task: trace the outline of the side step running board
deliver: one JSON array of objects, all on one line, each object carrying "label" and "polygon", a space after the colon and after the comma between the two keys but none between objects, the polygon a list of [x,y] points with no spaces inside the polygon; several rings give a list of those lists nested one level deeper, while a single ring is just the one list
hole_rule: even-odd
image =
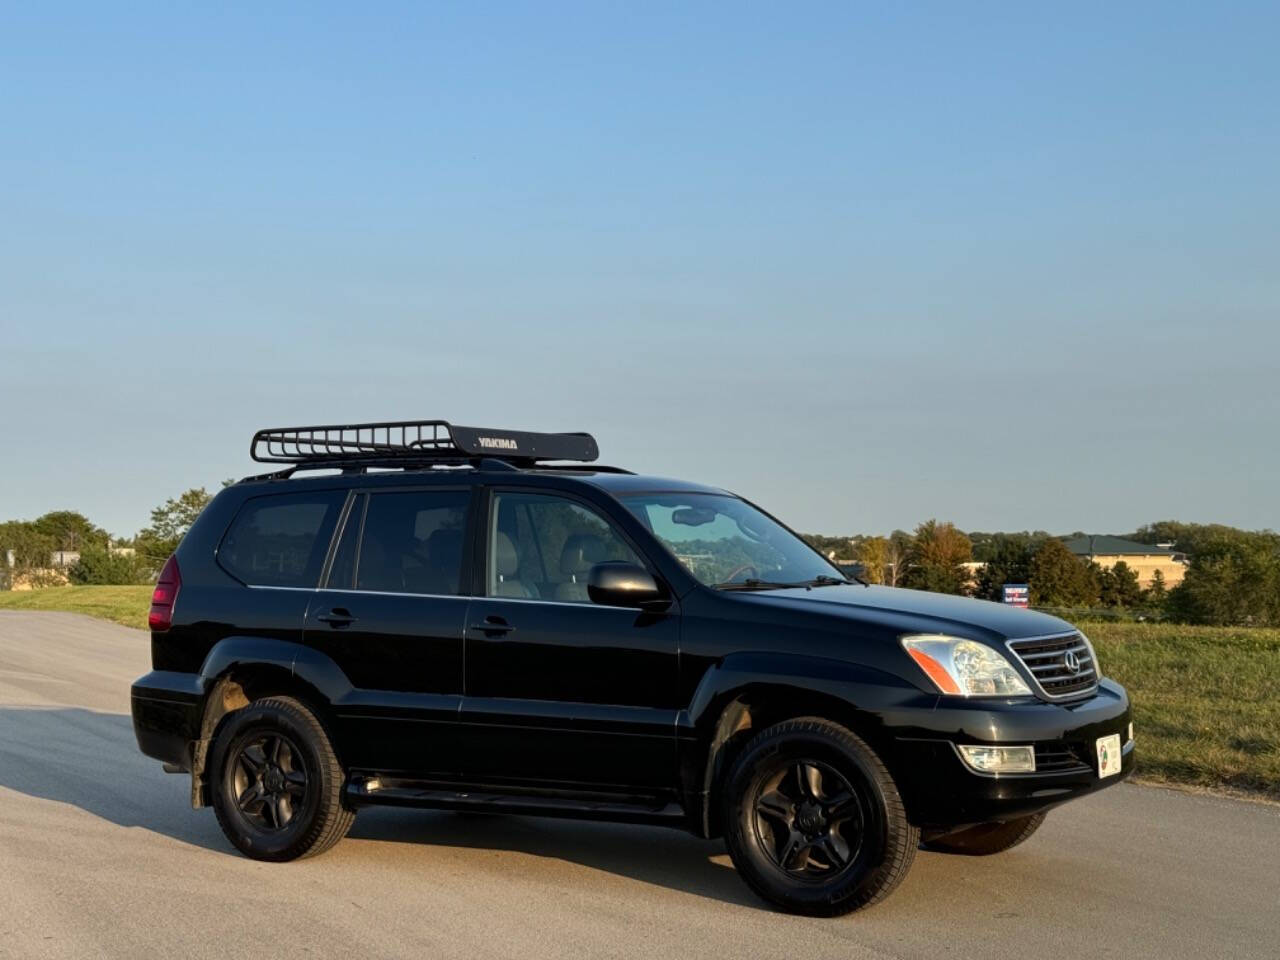
[{"label": "side step running board", "polygon": [[571,797],[487,792],[436,785],[417,785],[403,781],[392,782],[369,777],[348,783],[345,791],[348,803],[354,806],[384,805],[596,820],[687,827],[688,821],[682,808],[676,803],[664,803],[657,798],[607,798],[594,794],[577,798]]}]

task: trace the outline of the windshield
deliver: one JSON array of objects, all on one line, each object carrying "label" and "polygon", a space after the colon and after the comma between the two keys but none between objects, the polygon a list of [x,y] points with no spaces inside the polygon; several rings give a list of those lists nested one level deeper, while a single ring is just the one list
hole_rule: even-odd
[{"label": "windshield", "polygon": [[702,584],[723,588],[736,586],[761,588],[814,582],[834,578],[844,583],[842,573],[788,529],[746,502],[728,495],[694,493],[624,494],[622,502]]}]

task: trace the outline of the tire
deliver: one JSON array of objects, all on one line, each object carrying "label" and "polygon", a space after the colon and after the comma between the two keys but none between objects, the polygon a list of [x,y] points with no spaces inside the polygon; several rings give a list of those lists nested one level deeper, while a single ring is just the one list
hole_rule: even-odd
[{"label": "tire", "polygon": [[941,852],[977,856],[997,854],[1017,846],[1031,837],[1045,820],[1046,814],[1042,813],[1006,822],[994,822],[977,825],[958,832],[933,839],[927,842],[926,849]]},{"label": "tire", "polygon": [[343,805],[344,772],[322,725],[308,708],[293,698],[272,696],[226,715],[215,736],[210,757],[210,780],[213,805],[219,825],[230,842],[245,855],[256,860],[280,862],[316,855],[330,848],[348,832],[356,813]]},{"label": "tire", "polygon": [[908,872],[919,844],[919,830],[908,822],[899,792],[883,762],[865,742],[843,726],[818,718],[798,718],[766,728],[747,744],[727,775],[723,793],[725,837],[730,856],[744,881],[761,898],[788,912],[816,916],[836,916],[876,903],[892,892]]}]

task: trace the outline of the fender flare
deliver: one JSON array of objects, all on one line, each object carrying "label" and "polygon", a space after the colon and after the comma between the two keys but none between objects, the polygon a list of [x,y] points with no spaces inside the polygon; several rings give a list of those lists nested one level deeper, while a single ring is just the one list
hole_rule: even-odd
[{"label": "fender flare", "polygon": [[199,671],[199,683],[203,691],[200,705],[199,738],[191,743],[191,799],[193,808],[207,805],[205,771],[209,747],[217,725],[225,715],[244,703],[242,694],[238,705],[230,697],[238,689],[231,678],[236,671],[265,667],[306,684],[325,705],[331,705],[352,691],[353,685],[335,661],[321,652],[293,641],[269,637],[235,635],[222,638],[210,649]]},{"label": "fender flare", "polygon": [[209,652],[200,670],[200,676],[207,689],[237,667],[270,666],[285,671],[314,688],[330,705],[352,692],[353,685],[335,661],[320,651],[296,642],[282,639],[250,636],[229,636],[219,641]]},{"label": "fender flare", "polygon": [[[783,697],[795,703],[814,702],[818,715],[835,706],[840,721],[856,718],[857,732],[874,740],[896,704],[912,701],[918,709],[922,692],[903,678],[883,670],[843,660],[791,654],[746,652],[730,655],[706,671],[694,693],[688,709],[680,714],[682,792],[690,819],[705,837],[716,835],[716,787],[725,769],[728,743],[741,728],[753,698]],[[925,695],[931,703],[936,699]]]}]

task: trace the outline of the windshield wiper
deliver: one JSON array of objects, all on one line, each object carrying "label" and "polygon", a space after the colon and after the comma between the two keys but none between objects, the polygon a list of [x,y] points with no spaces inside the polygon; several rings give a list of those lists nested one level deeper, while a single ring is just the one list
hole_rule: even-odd
[{"label": "windshield wiper", "polygon": [[713,588],[718,590],[735,591],[765,590],[791,588],[806,586],[808,582],[794,583],[767,581],[754,578],[750,578],[743,581],[714,584]]},{"label": "windshield wiper", "polygon": [[[809,580],[794,582],[786,582],[768,581],[755,578],[750,578],[745,581],[715,584],[712,588],[720,590],[742,590],[740,591],[797,588],[802,587],[808,589],[821,586],[838,585],[849,585],[856,581],[827,575],[820,575]],[[866,585],[861,579],[857,578],[856,582]]]}]

